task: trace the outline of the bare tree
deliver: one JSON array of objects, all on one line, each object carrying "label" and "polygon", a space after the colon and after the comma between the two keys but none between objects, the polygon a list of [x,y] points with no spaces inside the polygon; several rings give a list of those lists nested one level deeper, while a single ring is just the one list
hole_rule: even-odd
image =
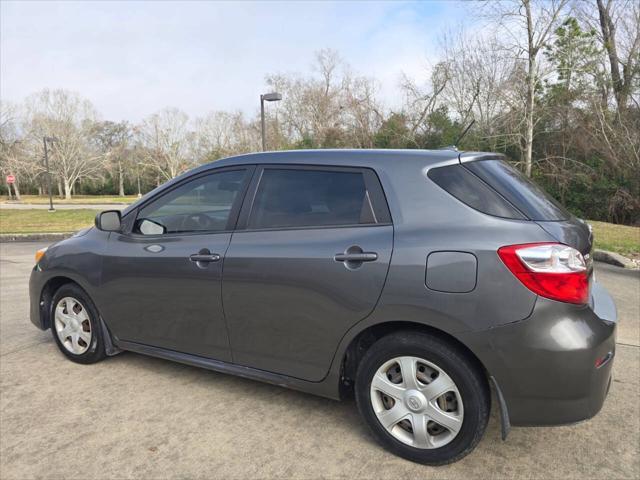
[{"label": "bare tree", "polygon": [[404,74],[401,88],[404,90],[406,115],[410,124],[410,134],[413,138],[419,130],[423,132],[428,129],[428,125],[426,121],[430,114],[436,111],[442,98],[442,94],[451,78],[449,67],[446,62],[441,62],[434,67],[430,77],[430,81],[422,85],[413,81]]},{"label": "bare tree", "polygon": [[344,121],[344,127],[347,133],[349,146],[360,148],[369,148],[373,147],[373,141],[375,134],[381,126],[384,117],[384,113],[376,97],[376,92],[377,88],[374,80],[363,77],[354,77],[348,76],[345,80],[344,105],[343,109]]},{"label": "bare tree", "polygon": [[89,140],[89,129],[96,119],[97,115],[93,106],[88,100],[82,98],[77,94],[64,90],[50,90],[46,89],[29,97],[26,102],[26,116],[24,128],[27,133],[27,139],[32,150],[38,150],[42,145],[43,137],[50,137],[55,139],[51,144],[50,164],[53,173],[59,177],[63,187],[65,198],[70,200],[73,187],[79,179],[95,177],[101,170],[100,155],[92,149]]},{"label": "bare tree", "polygon": [[26,164],[20,161],[22,154],[23,146],[17,128],[16,107],[3,101],[0,107],[0,173],[6,180],[6,176],[11,175],[15,175],[15,182],[13,184],[6,183],[7,190],[11,198],[13,188],[16,200],[21,200],[19,184],[22,174],[25,170]]},{"label": "bare tree", "polygon": [[501,30],[505,50],[511,53],[514,57],[523,59],[525,64],[526,80],[526,99],[524,117],[523,163],[525,164],[525,173],[530,177],[532,169],[532,152],[535,120],[536,98],[536,90],[542,78],[538,63],[540,51],[551,38],[566,11],[570,0],[513,0],[509,2],[487,2],[486,7],[487,17],[497,25]]},{"label": "bare tree", "polygon": [[112,176],[117,177],[118,185],[118,192],[119,196],[125,196],[124,185],[125,170],[130,156],[128,148],[132,136],[129,124],[126,122],[118,122],[104,121],[102,122],[97,122],[92,126],[90,131],[91,137],[108,168],[113,172]]},{"label": "bare tree", "polygon": [[597,5],[600,29],[602,41],[608,55],[612,86],[619,109],[625,109],[635,83],[640,73],[640,5],[636,2],[606,0],[597,0]]},{"label": "bare tree", "polygon": [[[267,77],[267,82],[271,88],[281,91],[284,98],[278,112],[282,119],[282,127],[291,140],[297,141],[301,145],[309,147],[336,147],[353,146],[352,141],[358,142],[362,140],[350,139],[347,131],[349,123],[361,121],[367,124],[371,119],[363,119],[361,108],[364,102],[370,106],[374,104],[374,90],[371,82],[362,78],[352,78],[347,72],[347,67],[334,50],[324,49],[316,53],[313,68],[315,75],[311,77],[305,77],[280,74]],[[350,106],[354,109],[349,111]]]},{"label": "bare tree", "polygon": [[144,164],[155,170],[163,179],[168,180],[194,166],[195,162],[190,151],[193,134],[189,129],[189,119],[186,114],[176,108],[167,108],[148,117],[135,129],[139,141],[142,147],[140,153]]},{"label": "bare tree", "polygon": [[195,152],[199,163],[216,160],[226,156],[258,150],[260,146],[260,139],[257,135],[257,129],[245,121],[243,114],[239,112],[231,113],[218,111],[209,113],[206,117],[195,120]]},{"label": "bare tree", "polygon": [[[518,84],[513,82],[517,63],[515,59],[505,54],[497,34],[488,36],[483,30],[482,36],[473,35],[461,30],[453,33],[444,34],[442,45],[443,54],[449,73],[449,79],[443,92],[443,102],[450,106],[462,125],[468,125],[473,119],[475,132],[488,143],[490,149],[496,150],[506,138],[514,139],[513,131],[508,134],[498,126],[503,122],[499,119],[517,103],[513,101],[514,95],[518,96]],[[515,135],[515,143],[519,143],[520,135]]]}]

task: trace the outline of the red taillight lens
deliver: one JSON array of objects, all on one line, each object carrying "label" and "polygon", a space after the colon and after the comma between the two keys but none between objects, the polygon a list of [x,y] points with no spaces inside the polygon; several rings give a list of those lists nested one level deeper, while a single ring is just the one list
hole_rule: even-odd
[{"label": "red taillight lens", "polygon": [[586,304],[589,299],[589,283],[587,266],[580,252],[573,248],[566,245],[555,243],[536,243],[530,244],[513,245],[502,247],[498,250],[498,254],[510,271],[528,288],[536,294],[559,301],[577,304]]}]

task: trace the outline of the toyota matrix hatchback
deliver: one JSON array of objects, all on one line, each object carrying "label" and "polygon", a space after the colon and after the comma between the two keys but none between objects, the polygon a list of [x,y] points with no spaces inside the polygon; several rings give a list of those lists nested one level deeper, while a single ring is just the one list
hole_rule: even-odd
[{"label": "toyota matrix hatchback", "polygon": [[354,394],[361,415],[378,441],[393,453],[431,466],[456,461],[470,452],[480,440],[488,422],[493,388],[505,438],[511,425],[555,425],[589,419],[599,411],[609,390],[615,346],[616,312],[610,295],[593,279],[591,230],[495,154],[453,151],[328,150],[261,153],[228,158],[195,169],[160,186],[123,211],[106,211],[97,216],[95,226],[38,252],[30,282],[31,320],[40,329],[51,329],[58,347],[71,361],[88,364],[127,350],[280,385],[336,399]]}]

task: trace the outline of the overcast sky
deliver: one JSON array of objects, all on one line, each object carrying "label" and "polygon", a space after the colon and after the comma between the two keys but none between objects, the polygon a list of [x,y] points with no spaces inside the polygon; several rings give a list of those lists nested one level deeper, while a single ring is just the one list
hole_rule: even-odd
[{"label": "overcast sky", "polygon": [[116,2],[9,2],[2,0],[0,7],[0,99],[16,102],[45,87],[74,90],[92,101],[104,119],[136,121],[166,106],[178,107],[194,117],[212,110],[241,110],[252,116],[259,106],[259,94],[265,90],[265,76],[270,73],[310,73],[314,51],[329,47],[337,50],[355,73],[375,77],[380,81],[380,96],[387,106],[397,105],[400,100],[398,86],[402,71],[414,78],[424,78],[426,68],[437,60],[439,37],[447,27],[454,27],[463,21],[468,5],[451,2],[338,2]]}]

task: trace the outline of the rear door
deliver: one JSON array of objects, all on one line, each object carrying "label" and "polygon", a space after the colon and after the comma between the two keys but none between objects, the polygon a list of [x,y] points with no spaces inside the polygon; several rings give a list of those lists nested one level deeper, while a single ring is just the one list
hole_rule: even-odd
[{"label": "rear door", "polygon": [[334,167],[273,166],[258,167],[242,209],[239,222],[225,259],[222,294],[233,356],[235,363],[312,381],[319,381],[326,375],[338,343],[346,331],[374,309],[384,285],[392,251],[393,229],[389,212],[378,178],[372,170]]}]

